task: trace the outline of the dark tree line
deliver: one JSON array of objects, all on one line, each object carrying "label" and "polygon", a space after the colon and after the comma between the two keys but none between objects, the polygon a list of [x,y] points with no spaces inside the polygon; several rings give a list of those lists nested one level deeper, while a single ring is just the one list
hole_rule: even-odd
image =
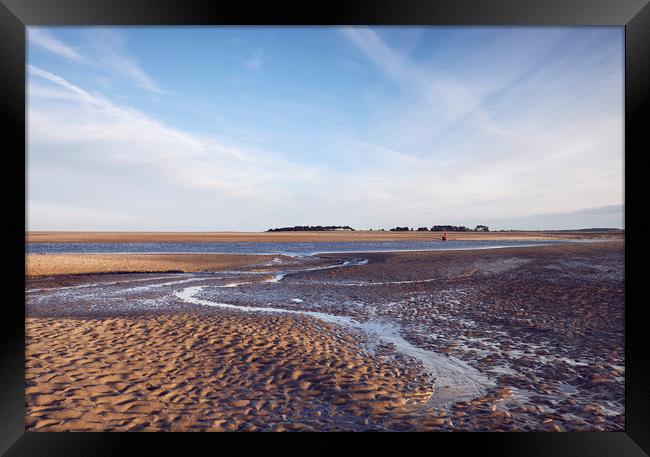
[{"label": "dark tree line", "polygon": [[[352,231],[356,230],[348,226],[301,226],[285,227],[268,229],[267,232],[307,231],[323,231],[346,230]],[[450,232],[469,232],[473,231],[478,232],[488,232],[490,227],[483,225],[477,225],[473,230],[465,226],[443,225],[435,225],[430,228],[422,227],[417,228],[417,231],[437,231],[441,232],[445,231]],[[389,230],[393,232],[414,231],[413,228],[397,226]],[[380,229],[380,231],[384,231],[384,229]]]},{"label": "dark tree line", "polygon": [[[477,232],[479,231],[488,232],[490,227],[483,225],[477,225],[473,230],[465,226],[441,225],[435,225],[430,228],[424,227],[419,227],[416,231],[436,231],[459,232],[469,232],[473,231]],[[413,231],[413,229],[408,227],[396,227],[389,230],[392,231]]]},{"label": "dark tree line", "polygon": [[442,225],[433,225],[430,230],[432,231],[436,231],[467,232],[472,231],[472,230],[465,226]]},{"label": "dark tree line", "polygon": [[320,231],[343,230],[347,230],[354,231],[354,229],[348,226],[322,226],[301,226],[285,227],[269,229],[268,228],[267,232],[274,232],[297,231]]}]

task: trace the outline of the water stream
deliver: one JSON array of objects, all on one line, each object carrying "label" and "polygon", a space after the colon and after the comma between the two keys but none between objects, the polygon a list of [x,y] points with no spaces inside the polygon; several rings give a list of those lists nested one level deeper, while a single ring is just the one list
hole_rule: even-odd
[{"label": "water stream", "polygon": [[[244,312],[263,312],[307,315],[331,323],[363,331],[376,344],[393,344],[396,351],[420,361],[428,372],[434,377],[433,394],[428,402],[437,406],[446,406],[454,402],[468,400],[482,395],[488,386],[493,386],[494,382],[485,375],[455,357],[426,350],[414,345],[403,338],[397,325],[385,319],[373,319],[361,322],[349,316],[342,316],[320,312],[257,306],[241,306],[200,298],[202,291],[212,288],[231,288],[255,283],[255,281],[240,281],[217,286],[209,285],[190,286],[174,292],[175,296],[184,302],[198,305],[238,310]],[[269,279],[259,282],[278,282],[290,274],[367,264],[368,259],[345,261],[340,264],[281,272]],[[303,299],[293,299],[293,303],[303,303]]]}]

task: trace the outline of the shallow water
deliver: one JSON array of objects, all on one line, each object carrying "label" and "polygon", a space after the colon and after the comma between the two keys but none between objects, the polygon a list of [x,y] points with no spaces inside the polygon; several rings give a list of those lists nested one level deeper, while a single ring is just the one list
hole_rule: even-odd
[{"label": "shallow water", "polygon": [[62,254],[67,253],[89,254],[94,253],[190,253],[213,254],[275,254],[292,256],[311,255],[323,253],[364,252],[423,251],[434,250],[457,250],[535,246],[575,242],[571,240],[523,240],[467,240],[465,241],[415,241],[339,242],[212,242],[198,243],[192,242],[170,243],[151,243],[147,242],[133,243],[27,243],[26,253]]},{"label": "shallow water", "polygon": [[[175,292],[175,296],[188,303],[219,308],[234,309],[246,312],[266,312],[300,314],[310,316],[331,323],[361,330],[370,337],[375,346],[382,344],[392,344],[397,351],[420,361],[428,372],[434,376],[435,382],[432,388],[434,394],[431,399],[430,403],[436,406],[445,406],[453,402],[469,400],[485,393],[485,388],[495,384],[489,378],[458,359],[420,348],[405,340],[400,334],[399,326],[384,320],[372,320],[360,322],[349,316],[341,316],[319,312],[267,307],[240,306],[203,299],[197,297],[207,286],[191,286]],[[289,300],[294,303],[304,303],[303,299],[293,299]],[[224,286],[214,286],[218,288],[231,287],[230,283]],[[249,284],[251,282],[243,282],[236,285]]]}]

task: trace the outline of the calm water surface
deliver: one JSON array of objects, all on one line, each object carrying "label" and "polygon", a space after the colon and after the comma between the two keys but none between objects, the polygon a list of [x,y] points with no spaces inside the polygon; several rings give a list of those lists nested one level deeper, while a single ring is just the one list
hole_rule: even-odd
[{"label": "calm water surface", "polygon": [[364,252],[383,252],[429,250],[453,250],[534,246],[575,242],[567,240],[520,241],[516,240],[473,240],[469,241],[404,241],[350,242],[190,242],[169,243],[149,242],[119,243],[31,243],[26,245],[26,253],[85,253],[89,254],[100,253],[190,253],[213,254],[280,254],[292,256],[311,255],[323,253]]}]

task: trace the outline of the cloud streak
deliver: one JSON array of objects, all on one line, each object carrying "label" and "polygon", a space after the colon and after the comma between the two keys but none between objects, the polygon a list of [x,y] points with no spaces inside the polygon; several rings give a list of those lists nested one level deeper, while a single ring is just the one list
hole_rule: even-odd
[{"label": "cloud streak", "polygon": [[[121,78],[128,81],[132,84],[153,94],[159,95],[165,92],[156,82],[141,66],[136,59],[127,52],[125,40],[121,33],[105,29],[94,29],[87,34],[88,41],[78,48],[74,48],[57,38],[49,30],[33,27],[28,27],[28,41],[36,47],[57,55],[73,63],[82,65],[99,73],[110,74],[114,77]],[[92,54],[92,59],[85,57]],[[108,81],[104,75],[103,80]]]},{"label": "cloud streak", "polygon": [[111,49],[107,49],[103,57],[103,62],[110,67],[112,71],[129,79],[137,86],[154,94],[162,94],[164,92],[152,78],[129,56]]},{"label": "cloud streak", "polygon": [[[499,215],[520,216],[555,210],[571,211],[600,204],[622,201],[622,101],[607,110],[585,108],[599,101],[593,86],[576,97],[576,91],[563,93],[557,79],[558,72],[566,81],[581,76],[579,87],[589,87],[592,83],[581,74],[572,74],[572,62],[560,60],[547,63],[534,55],[546,53],[563,40],[563,35],[554,33],[538,49],[522,51],[510,74],[486,60],[476,62],[474,72],[481,75],[481,68],[493,75],[493,85],[475,83],[471,86],[449,71],[413,63],[409,57],[394,50],[383,40],[377,31],[366,28],[346,28],[340,32],[366,59],[396,84],[405,103],[392,105],[387,110],[380,101],[375,116],[380,121],[368,130],[366,144],[375,144],[374,148],[354,148],[355,140],[350,139],[350,148],[367,157],[382,150],[421,159],[411,170],[407,159],[393,169],[410,176],[413,188],[427,188],[431,209],[424,209],[416,189],[409,203],[414,212],[420,209],[426,214],[462,220],[462,212],[488,217]],[[516,92],[520,98],[508,100],[508,104],[491,102],[495,95],[504,92]],[[554,90],[553,97],[544,97],[544,89],[548,85]],[[550,110],[548,116],[541,116],[533,111],[540,109]],[[499,108],[490,110],[482,106],[488,101]],[[611,97],[622,98],[622,86]],[[401,194],[405,189],[396,186],[394,193]],[[387,187],[401,181],[396,177]],[[529,125],[519,125],[524,119]],[[539,83],[546,78],[550,83]]]},{"label": "cloud streak", "polygon": [[29,43],[54,54],[76,63],[81,63],[84,59],[79,52],[61,41],[55,38],[46,30],[34,27],[30,27],[27,29],[28,39]]},{"label": "cloud streak", "polygon": [[341,33],[364,54],[369,61],[396,82],[409,90],[417,91],[421,100],[425,102],[430,112],[436,114],[436,124],[443,126],[469,113],[474,112],[486,122],[491,122],[483,111],[479,110],[480,99],[471,89],[449,73],[440,69],[426,70],[412,63],[408,57],[398,53],[388,46],[376,32],[368,28],[344,28]]},{"label": "cloud streak", "polygon": [[110,73],[126,79],[136,86],[156,95],[165,93],[154,80],[140,65],[137,60],[126,51],[126,40],[122,33],[107,29],[95,29],[88,33],[89,43],[92,49],[94,55],[96,55],[104,68],[108,69]]}]

